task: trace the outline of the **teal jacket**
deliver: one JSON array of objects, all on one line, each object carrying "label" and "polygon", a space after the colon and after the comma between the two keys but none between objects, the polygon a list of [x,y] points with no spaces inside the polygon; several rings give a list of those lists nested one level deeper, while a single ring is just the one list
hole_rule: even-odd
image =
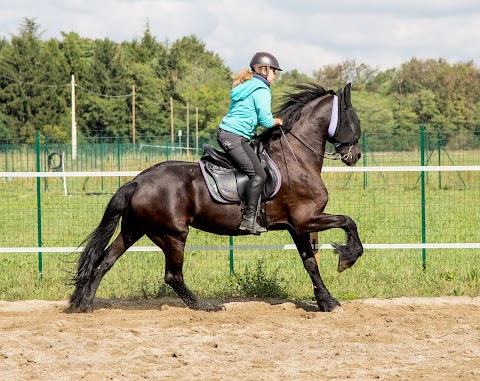
[{"label": "teal jacket", "polygon": [[260,79],[254,77],[234,87],[230,92],[231,102],[229,110],[227,114],[222,120],[219,127],[226,131],[240,135],[250,140],[255,132],[256,128],[260,125],[267,128],[273,127],[275,124],[271,109],[271,91],[268,85]]}]

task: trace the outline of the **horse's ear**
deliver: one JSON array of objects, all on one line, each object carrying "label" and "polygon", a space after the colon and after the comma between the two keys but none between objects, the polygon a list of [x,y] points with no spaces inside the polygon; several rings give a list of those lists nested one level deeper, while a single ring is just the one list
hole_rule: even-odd
[{"label": "horse's ear", "polygon": [[345,87],[343,91],[343,99],[345,106],[347,109],[352,107],[351,102],[351,83],[348,83]]}]

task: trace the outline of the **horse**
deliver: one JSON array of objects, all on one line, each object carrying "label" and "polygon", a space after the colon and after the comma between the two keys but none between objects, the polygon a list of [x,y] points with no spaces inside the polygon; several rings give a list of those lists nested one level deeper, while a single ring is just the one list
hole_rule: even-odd
[{"label": "horse", "polygon": [[[332,154],[349,166],[353,166],[362,155],[358,142],[360,135],[360,121],[351,103],[351,83],[337,91],[327,90],[318,84],[308,83],[299,85],[287,95],[278,112],[283,119],[283,126],[272,127],[259,134],[258,138],[273,161],[277,163],[281,173],[281,185],[277,195],[265,202],[267,230],[287,230],[293,239],[304,266],[313,284],[313,291],[319,310],[328,312],[340,307],[339,301],[332,296],[324,284],[309,239],[309,234],[335,228],[342,228],[346,233],[346,244],[334,243],[334,251],[339,255],[338,268],[339,273],[351,267],[363,253],[363,247],[354,221],[348,215],[335,215],[323,213],[329,197],[321,176],[327,140],[334,144],[335,150]],[[247,234],[239,229],[242,216],[242,203],[221,204],[211,197],[198,162],[166,161],[151,166],[120,187],[110,200],[99,225],[79,246],[86,244],[78,259],[76,271],[72,280],[75,289],[70,297],[67,312],[93,312],[93,304],[96,292],[104,276],[127,249],[145,235],[164,252],[165,260],[164,280],[189,307],[196,310],[215,311],[224,307],[205,302],[196,296],[185,284],[183,274],[184,250],[190,227],[221,235],[239,235]],[[119,234],[112,240],[119,224]]]}]

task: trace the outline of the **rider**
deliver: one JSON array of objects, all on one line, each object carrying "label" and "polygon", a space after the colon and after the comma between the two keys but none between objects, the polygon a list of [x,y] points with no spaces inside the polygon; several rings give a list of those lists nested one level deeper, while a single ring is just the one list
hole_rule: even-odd
[{"label": "rider", "polygon": [[271,111],[271,95],[270,84],[276,77],[276,72],[281,70],[277,60],[272,54],[265,52],[258,52],[252,58],[250,64],[251,71],[244,69],[235,76],[231,92],[231,103],[228,113],[221,121],[217,134],[219,144],[235,161],[239,166],[249,177],[249,181],[246,194],[245,207],[242,220],[239,229],[255,234],[267,231],[264,227],[260,226],[255,219],[258,204],[267,176],[258,157],[250,145],[250,140],[254,134],[256,129],[260,125],[267,128],[282,124],[282,119],[274,118]]}]

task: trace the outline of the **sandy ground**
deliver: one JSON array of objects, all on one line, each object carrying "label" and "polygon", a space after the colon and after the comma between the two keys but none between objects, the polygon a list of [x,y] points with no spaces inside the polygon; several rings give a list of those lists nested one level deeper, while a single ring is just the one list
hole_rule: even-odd
[{"label": "sandy ground", "polygon": [[177,300],[129,301],[96,300],[94,314],[64,314],[65,302],[30,301],[14,302],[0,302],[0,380],[7,380],[229,380],[462,380],[480,380],[480,298],[453,297],[355,301],[344,303],[341,313],[316,313],[312,305],[261,301],[238,301],[226,303],[224,311],[207,313],[186,309]]}]

